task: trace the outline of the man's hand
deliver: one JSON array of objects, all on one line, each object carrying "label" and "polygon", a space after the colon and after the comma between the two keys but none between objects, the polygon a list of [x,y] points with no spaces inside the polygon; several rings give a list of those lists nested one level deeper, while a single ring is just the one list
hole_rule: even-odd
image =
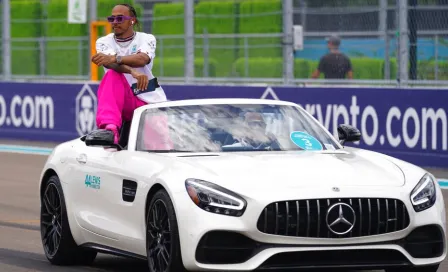
[{"label": "man's hand", "polygon": [[131,74],[136,80],[137,78],[137,89],[140,90],[146,90],[148,86],[149,80],[148,81],[148,76],[142,73],[140,73],[134,70],[132,70]]},{"label": "man's hand", "polygon": [[102,53],[98,53],[93,56],[92,57],[92,62],[99,66],[106,66],[112,64],[116,62],[116,56],[114,55],[106,55]]}]

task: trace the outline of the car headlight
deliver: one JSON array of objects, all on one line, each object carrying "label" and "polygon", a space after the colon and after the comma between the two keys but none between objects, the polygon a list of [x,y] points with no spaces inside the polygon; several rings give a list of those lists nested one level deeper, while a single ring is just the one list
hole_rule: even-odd
[{"label": "car headlight", "polygon": [[411,193],[411,201],[415,211],[420,212],[429,208],[433,206],[436,200],[436,186],[434,181],[429,174],[426,174],[420,181],[416,186]]},{"label": "car headlight", "polygon": [[231,191],[212,183],[195,179],[187,179],[185,183],[187,192],[192,200],[197,206],[206,211],[218,214],[239,217],[244,213],[247,203],[242,197]]}]

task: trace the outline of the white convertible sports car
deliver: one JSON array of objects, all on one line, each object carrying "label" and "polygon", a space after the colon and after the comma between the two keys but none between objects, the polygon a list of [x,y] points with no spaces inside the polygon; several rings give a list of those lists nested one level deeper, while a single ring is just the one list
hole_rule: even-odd
[{"label": "white convertible sports car", "polygon": [[358,130],[348,125],[339,125],[336,138],[307,112],[294,103],[271,100],[231,99],[205,99],[166,102],[141,107],[135,111],[132,122],[121,127],[120,144],[114,144],[112,132],[96,130],[82,137],[60,144],[49,157],[40,177],[41,229],[43,248],[48,259],[53,265],[92,264],[98,252],[147,259],[149,271],[239,271],[313,268],[382,269],[389,271],[435,271],[446,256],[446,233],[445,208],[441,190],[433,175],[418,167],[382,154],[351,147],[344,147],[344,143],[360,141],[361,136]]}]

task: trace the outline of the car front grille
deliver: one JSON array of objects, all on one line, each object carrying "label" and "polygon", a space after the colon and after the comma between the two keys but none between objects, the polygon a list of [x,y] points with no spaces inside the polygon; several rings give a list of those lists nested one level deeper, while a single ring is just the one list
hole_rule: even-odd
[{"label": "car front grille", "polygon": [[[409,215],[405,205],[402,201],[396,199],[378,198],[332,198],[330,199],[314,199],[276,202],[268,205],[261,214],[258,220],[257,227],[259,231],[269,234],[296,237],[323,238],[337,238],[358,237],[396,232],[405,229],[410,223]],[[342,209],[342,220],[338,220],[341,209]],[[328,227],[332,222],[336,222],[332,227]],[[331,207],[331,211],[327,213]]]}]

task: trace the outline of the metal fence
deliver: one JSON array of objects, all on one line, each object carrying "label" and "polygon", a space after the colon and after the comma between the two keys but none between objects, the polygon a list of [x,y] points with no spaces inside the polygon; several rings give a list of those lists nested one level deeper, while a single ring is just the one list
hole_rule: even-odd
[{"label": "metal fence", "polygon": [[[275,13],[268,12],[234,15],[217,15],[196,13],[194,5],[203,1],[183,0],[185,7],[183,14],[171,16],[156,16],[153,10],[154,2],[173,2],[167,0],[145,1],[143,16],[140,20],[143,32],[151,32],[159,22],[172,20],[182,23],[182,33],[175,34],[155,33],[158,42],[154,70],[155,74],[166,81],[181,82],[262,83],[311,84],[322,81],[309,79],[321,56],[327,53],[326,36],[337,33],[342,39],[341,51],[351,57],[356,80],[349,81],[358,84],[372,83],[381,84],[446,84],[448,77],[448,48],[446,39],[448,35],[448,2],[443,0],[425,0],[416,5],[416,0],[282,0],[282,9]],[[45,35],[54,24],[67,24],[67,12],[62,10],[59,18],[45,18],[45,4],[41,21],[15,17],[16,12],[10,9],[12,0],[1,0],[2,48],[0,72],[4,79],[26,80],[35,79],[90,80],[89,34],[78,36]],[[242,21],[241,19],[261,21],[258,31],[242,30],[237,32],[216,33],[214,24],[225,24]],[[304,49],[293,51],[293,25],[302,25],[304,32]],[[27,36],[29,27],[40,22],[43,34],[38,37]],[[92,8],[96,1],[90,1],[90,18],[101,20]],[[88,33],[89,24],[79,26],[76,31]],[[195,24],[198,20],[209,21],[210,25],[202,23],[200,30]]]}]

